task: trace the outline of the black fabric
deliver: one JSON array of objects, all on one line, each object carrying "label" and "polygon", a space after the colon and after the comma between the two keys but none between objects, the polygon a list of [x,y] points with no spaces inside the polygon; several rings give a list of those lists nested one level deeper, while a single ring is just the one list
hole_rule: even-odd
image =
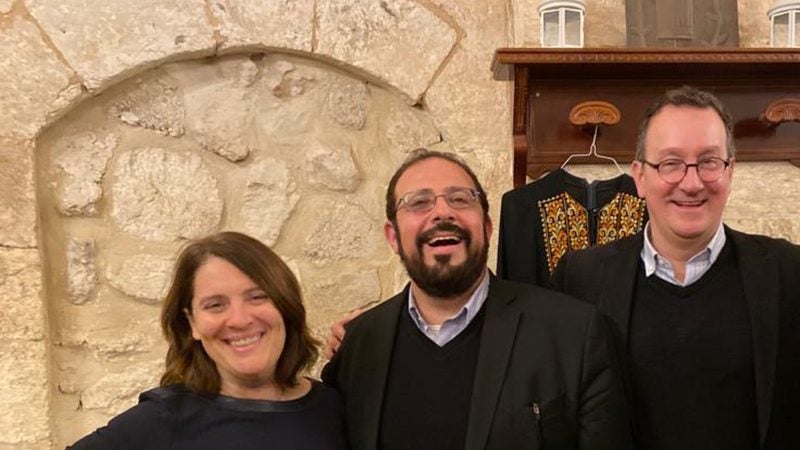
[{"label": "black fabric", "polygon": [[[581,205],[587,215],[588,246],[575,246],[574,233],[562,241],[573,251],[597,244],[597,227],[598,211],[607,205],[620,193],[637,196],[635,184],[631,176],[623,175],[607,180],[598,180],[590,183],[563,170],[559,169],[526,185],[507,192],[502,197],[499,231],[497,275],[501,278],[549,287],[550,267],[543,220],[538,203],[565,194]],[[610,229],[616,239],[634,234],[642,228],[647,219],[644,201],[640,200],[636,213],[639,217],[626,217],[625,222],[637,223],[627,232],[619,228]],[[569,213],[554,219],[570,233],[576,229],[569,224],[577,219]],[[550,255],[556,263],[559,255]]]},{"label": "black fabric", "polygon": [[282,402],[243,400],[220,396],[210,398],[197,395],[180,386],[158,388],[141,394],[139,404],[111,420],[108,425],[83,438],[67,449],[78,450],[106,449],[127,450],[211,450],[228,449],[247,450],[286,449],[309,450],[346,450],[343,407],[337,391],[317,382],[313,382],[311,391],[300,399]]},{"label": "black fabric", "polygon": [[441,348],[423,334],[413,322],[406,307],[401,314],[389,372],[381,420],[378,449],[387,450],[423,450],[460,449],[464,448],[469,410],[483,318],[483,308],[473,319],[466,329]]},{"label": "black fabric", "polygon": [[752,342],[749,319],[738,268],[730,243],[728,243],[713,266],[698,280],[687,287],[675,286],[655,276],[645,277],[642,263],[636,286],[636,299],[631,318],[629,362],[633,381],[633,393],[638,449],[649,450],[748,450],[758,448],[758,436]]}]

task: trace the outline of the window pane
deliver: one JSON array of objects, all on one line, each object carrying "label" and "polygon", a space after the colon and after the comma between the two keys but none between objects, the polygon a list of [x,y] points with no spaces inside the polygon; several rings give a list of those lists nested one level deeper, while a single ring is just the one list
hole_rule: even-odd
[{"label": "window pane", "polygon": [[581,44],[580,40],[581,30],[581,22],[580,18],[581,16],[580,12],[572,10],[565,10],[565,44],[568,46],[580,46]]},{"label": "window pane", "polygon": [[774,16],[773,33],[773,41],[772,45],[775,47],[784,47],[788,45],[789,19],[789,12]]},{"label": "window pane", "polygon": [[794,11],[793,16],[794,14],[794,32],[792,45],[795,47],[800,47],[800,11]]},{"label": "window pane", "polygon": [[559,35],[559,10],[548,12],[543,13],[543,20],[542,24],[544,33],[542,45],[548,47],[560,46]]}]

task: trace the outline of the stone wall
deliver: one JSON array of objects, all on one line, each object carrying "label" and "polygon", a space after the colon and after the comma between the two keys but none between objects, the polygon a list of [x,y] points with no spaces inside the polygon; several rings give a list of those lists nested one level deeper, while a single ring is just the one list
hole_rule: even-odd
[{"label": "stone wall", "polygon": [[[302,0],[265,2],[197,0],[126,2],[87,0],[0,0],[0,387],[0,449],[60,449],[134,403],[138,392],[157,383],[165,350],[157,323],[159,304],[176,251],[185,239],[231,228],[257,236],[283,256],[302,281],[313,331],[323,337],[330,323],[355,306],[393,294],[405,281],[404,273],[382,239],[383,197],[387,179],[409,150],[421,145],[461,153],[485,182],[496,218],[500,194],[510,188],[510,92],[508,84],[493,80],[489,65],[496,47],[538,45],[537,2],[486,0]],[[799,242],[797,168],[781,164],[737,165],[735,189],[726,220],[743,229],[788,237]],[[587,9],[587,46],[624,46],[623,0],[590,0]],[[740,0],[740,41],[743,46],[762,46],[768,38],[765,0]],[[606,175],[608,167],[580,167],[589,177]]]}]

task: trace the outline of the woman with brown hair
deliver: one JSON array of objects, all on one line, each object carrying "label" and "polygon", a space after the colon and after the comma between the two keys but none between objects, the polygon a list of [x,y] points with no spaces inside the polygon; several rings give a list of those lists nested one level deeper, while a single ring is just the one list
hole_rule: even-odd
[{"label": "woman with brown hair", "polygon": [[140,394],[140,403],[113,419],[105,426],[77,442],[71,449],[207,449],[234,448],[241,450],[270,449],[337,450],[346,448],[342,405],[337,393],[319,382],[302,377],[300,373],[311,366],[317,357],[317,342],[310,334],[297,280],[282,260],[261,242],[240,233],[224,232],[191,242],[179,255],[171,287],[162,308],[161,326],[169,345],[161,387]]}]

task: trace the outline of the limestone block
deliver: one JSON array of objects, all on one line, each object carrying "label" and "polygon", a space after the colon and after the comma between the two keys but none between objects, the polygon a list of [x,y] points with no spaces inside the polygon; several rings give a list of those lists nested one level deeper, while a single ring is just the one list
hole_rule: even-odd
[{"label": "limestone block", "polygon": [[65,148],[54,160],[55,167],[63,173],[63,178],[58,186],[56,197],[58,210],[65,215],[82,215],[93,216],[98,213],[97,203],[102,196],[102,179],[106,171],[107,164],[119,140],[111,134],[100,139],[92,133],[85,133],[73,137],[66,143]]},{"label": "limestone block", "polygon": [[304,243],[303,252],[315,265],[320,266],[333,262],[345,259],[352,259],[366,256],[376,249],[380,244],[377,239],[380,235],[375,221],[370,219],[370,214],[359,205],[348,203],[338,203],[328,210],[320,213],[318,222],[311,233],[309,233]]},{"label": "limestone block", "polygon": [[541,47],[540,30],[541,25],[537,8],[541,2],[533,2],[526,0],[512,0],[511,7],[513,10],[513,33],[514,39],[512,47]]},{"label": "limestone block", "polygon": [[5,14],[11,11],[12,5],[13,7],[14,0],[0,0],[0,14]]},{"label": "limestone block", "polygon": [[112,186],[112,205],[111,216],[122,230],[147,240],[166,241],[182,238],[197,238],[215,230],[221,219],[223,203],[215,178],[197,154],[185,152],[172,152],[157,148],[141,148],[120,154],[114,165],[114,182]]},{"label": "limestone block", "polygon": [[274,245],[278,238],[284,224],[290,216],[299,198],[289,167],[285,162],[272,157],[256,162],[248,168],[247,180],[240,213],[243,224],[244,232],[253,236],[270,246]]},{"label": "limestone block", "polygon": [[136,404],[139,393],[157,386],[160,375],[164,369],[163,362],[158,360],[136,364],[128,367],[122,372],[113,372],[107,374],[83,390],[81,394],[81,405],[84,410],[101,409],[110,415],[116,415]]},{"label": "limestone block", "polygon": [[167,77],[158,75],[136,80],[125,95],[110,107],[109,114],[127,124],[152,130],[164,135],[176,137],[184,134],[184,127],[183,123],[184,109],[176,83]]},{"label": "limestone block", "polygon": [[296,69],[295,66],[290,62],[282,59],[278,59],[269,62],[265,67],[263,74],[263,82],[268,89],[277,97],[281,98],[286,96],[286,93],[297,95],[302,92],[291,92],[291,90],[281,87],[286,79],[286,74]]},{"label": "limestone block", "polygon": [[45,341],[9,340],[3,339],[0,343],[0,431],[0,448],[5,444],[34,444],[50,437],[48,410],[48,375],[46,345]]},{"label": "limestone block", "polygon": [[41,340],[44,336],[44,306],[41,297],[41,268],[39,252],[35,249],[16,249],[0,248],[0,339]]},{"label": "limestone block", "polygon": [[735,165],[732,190],[726,210],[726,217],[733,218],[755,217],[760,218],[792,217],[797,218],[800,214],[800,186],[797,182],[800,170],[788,163],[772,162],[762,162],[744,163],[740,162]]},{"label": "limestone block", "polygon": [[392,104],[389,109],[385,120],[385,124],[382,128],[386,138],[393,151],[406,153],[421,147],[427,148],[434,144],[441,142],[442,138],[440,133],[427,115],[417,109],[402,105]]},{"label": "limestone block", "polygon": [[361,181],[361,176],[352,155],[350,145],[345,142],[333,142],[329,140],[324,142],[317,141],[312,143],[307,151],[306,160],[306,169],[308,180],[312,185],[325,187],[332,190],[352,192],[357,189]]},{"label": "limestone block", "polygon": [[168,289],[174,261],[174,257],[152,254],[139,254],[137,255],[126,255],[120,260],[110,260],[105,273],[105,277],[112,286],[126,294],[149,304],[157,304],[165,297]]},{"label": "limestone block", "polygon": [[739,41],[740,47],[769,47],[770,43],[770,22],[767,16],[767,12],[771,6],[777,3],[775,0],[738,0],[738,9]]},{"label": "limestone block", "polygon": [[[0,203],[0,246],[17,247],[32,247],[36,245],[36,197],[33,176],[34,163],[33,158],[33,146],[31,142],[21,143],[0,137]],[[0,107],[0,115],[2,115],[2,107]],[[0,98],[3,94],[0,89]]]},{"label": "limestone block", "polygon": [[[419,100],[444,60],[456,43],[456,32],[451,26],[425,7],[409,0],[364,1],[354,0],[331,0],[320,3],[317,13],[318,23],[318,45],[315,52],[355,66],[397,88],[415,102]],[[480,66],[485,70],[486,61]]]},{"label": "limestone block", "polygon": [[343,79],[331,84],[327,100],[327,106],[326,111],[329,117],[336,123],[344,127],[359,130],[363,128],[366,121],[369,93],[366,84],[363,82],[347,79]]},{"label": "limestone block", "polygon": [[306,299],[308,309],[313,311],[317,314],[329,314],[340,315],[357,307],[375,301],[380,301],[381,289],[380,281],[377,270],[373,268],[359,268],[358,271],[343,274],[339,276],[314,283]]},{"label": "limestone block", "polygon": [[3,18],[0,28],[0,136],[17,136],[31,139],[50,118],[78,99],[81,95],[80,85],[71,83],[70,79],[72,72],[59,59],[57,54],[42,40],[41,32],[35,25],[18,15]]},{"label": "limestone block", "polygon": [[83,240],[70,238],[67,243],[66,251],[67,271],[67,278],[69,297],[69,302],[76,304],[82,304],[88,302],[94,297],[95,289],[97,285],[97,277],[95,260],[96,256],[95,244],[93,240]]},{"label": "limestone block", "polygon": [[187,112],[187,128],[191,130],[196,139],[205,149],[221,156],[233,162],[239,161],[247,157],[253,149],[248,137],[254,119],[253,114],[253,105],[254,97],[247,89],[216,84],[212,84],[203,88],[194,90],[186,96]]},{"label": "limestone block", "polygon": [[212,27],[206,18],[205,0],[174,0],[169,2],[154,0],[134,1],[74,0],[28,0],[26,4],[31,14],[70,64],[84,80],[86,87],[92,90],[101,89],[130,74],[167,57],[191,53],[198,56],[212,54],[215,44]]},{"label": "limestone block", "polygon": [[585,34],[584,38],[586,47],[624,47],[627,45],[626,22],[626,9],[624,0],[593,0],[587,3],[586,16],[584,30]]},{"label": "limestone block", "polygon": [[312,31],[315,0],[276,0],[264,2],[256,2],[244,0],[212,2],[212,13],[220,23],[219,31],[223,38],[222,50],[245,46],[253,46],[279,48],[310,52],[312,48]]},{"label": "limestone block", "polygon": [[[107,361],[129,358],[133,355],[152,351],[156,342],[162,343],[158,311],[155,307],[147,316],[136,316],[119,324],[113,324],[97,319],[92,325],[80,324],[73,324],[59,328],[53,343],[60,349],[67,349],[80,350],[89,349],[94,355],[96,359]],[[73,367],[75,359],[63,358],[59,362],[59,369],[62,373],[62,380],[58,382],[77,392],[73,387],[80,385],[85,374]],[[101,317],[101,313],[95,311],[87,314],[95,314]]]}]

